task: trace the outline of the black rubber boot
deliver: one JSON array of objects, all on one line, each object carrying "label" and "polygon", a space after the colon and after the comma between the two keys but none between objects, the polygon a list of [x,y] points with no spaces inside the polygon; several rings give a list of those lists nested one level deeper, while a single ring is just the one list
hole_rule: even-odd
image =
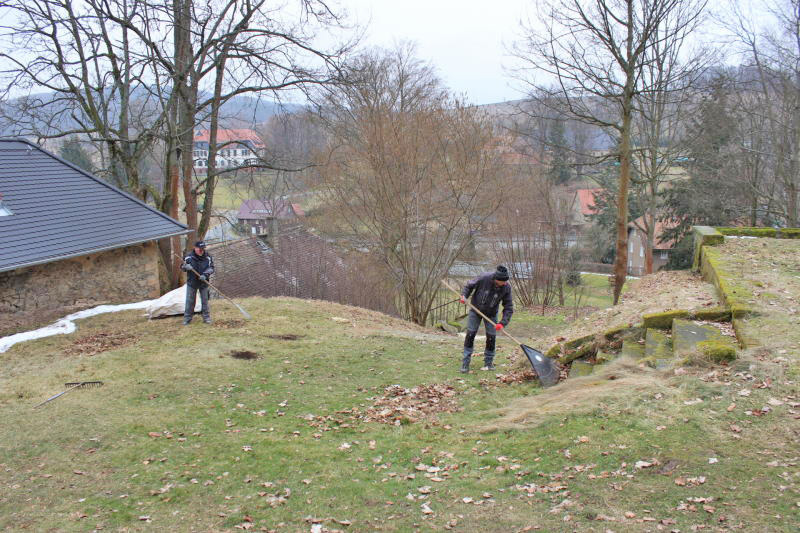
[{"label": "black rubber boot", "polygon": [[471,332],[467,330],[465,338],[461,369],[460,370],[461,373],[468,373],[472,354],[474,349],[474,341],[477,331]]},{"label": "black rubber boot", "polygon": [[495,368],[493,361],[495,355],[496,339],[496,335],[487,335],[486,342],[486,348],[484,354],[484,369],[489,370],[494,370]]}]

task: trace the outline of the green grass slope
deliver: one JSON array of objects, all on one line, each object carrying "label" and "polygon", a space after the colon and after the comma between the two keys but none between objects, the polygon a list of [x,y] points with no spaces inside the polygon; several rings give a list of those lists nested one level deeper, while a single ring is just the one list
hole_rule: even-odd
[{"label": "green grass slope", "polygon": [[[533,384],[478,371],[465,376],[457,373],[461,339],[432,333],[382,315],[328,303],[278,298],[241,301],[255,319],[245,322],[224,302],[214,302],[215,325],[180,326],[180,318],[148,321],[135,312],[99,316],[80,323],[77,333],[17,345],[0,357],[0,529],[40,531],[403,531],[426,530],[497,531],[607,531],[706,530],[793,531],[800,519],[798,484],[798,397],[790,354],[775,363],[772,354],[757,354],[730,367],[692,371],[678,376],[611,366],[611,374],[575,380],[543,392]],[[36,410],[32,406],[63,388],[64,381],[104,380],[102,388],[76,390]],[[509,368],[515,345],[501,340],[498,359]],[[233,351],[250,351],[259,357],[251,360],[231,358]]]}]

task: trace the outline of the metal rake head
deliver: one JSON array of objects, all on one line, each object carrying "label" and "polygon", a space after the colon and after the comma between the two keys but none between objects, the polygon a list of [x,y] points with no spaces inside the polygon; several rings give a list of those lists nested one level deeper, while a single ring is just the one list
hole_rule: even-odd
[{"label": "metal rake head", "polygon": [[103,385],[103,381],[84,381],[80,382],[71,382],[63,384],[67,387],[87,388],[90,387],[99,387]]}]

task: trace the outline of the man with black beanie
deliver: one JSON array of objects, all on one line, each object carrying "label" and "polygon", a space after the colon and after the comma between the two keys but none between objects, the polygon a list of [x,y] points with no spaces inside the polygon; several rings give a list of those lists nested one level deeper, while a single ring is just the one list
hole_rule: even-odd
[{"label": "man with black beanie", "polygon": [[[468,282],[463,289],[460,301],[464,304],[471,295],[471,304],[495,322],[494,326],[471,309],[468,317],[461,369],[461,373],[468,373],[476,335],[482,320],[485,324],[486,336],[486,348],[484,352],[484,366],[481,370],[494,370],[493,360],[495,355],[496,336],[497,332],[503,329],[510,321],[514,311],[511,286],[508,281],[509,275],[507,268],[500,264],[495,272],[488,272]],[[497,323],[497,317],[500,302],[503,306],[502,319]]]},{"label": "man with black beanie", "polygon": [[200,293],[203,323],[211,324],[209,301],[209,287],[208,282],[214,271],[214,264],[211,255],[206,252],[206,243],[202,241],[197,241],[192,252],[185,257],[181,267],[187,274],[187,282],[183,325],[187,325],[192,321],[196,299],[196,292]]}]

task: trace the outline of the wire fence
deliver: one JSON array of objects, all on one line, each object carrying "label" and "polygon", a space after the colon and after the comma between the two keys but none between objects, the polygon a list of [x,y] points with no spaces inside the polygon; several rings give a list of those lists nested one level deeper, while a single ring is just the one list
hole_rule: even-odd
[{"label": "wire fence", "polygon": [[467,306],[460,303],[460,299],[453,299],[448,293],[440,292],[436,296],[429,312],[426,325],[432,326],[441,322],[448,322],[456,320],[466,315],[468,311]]}]

